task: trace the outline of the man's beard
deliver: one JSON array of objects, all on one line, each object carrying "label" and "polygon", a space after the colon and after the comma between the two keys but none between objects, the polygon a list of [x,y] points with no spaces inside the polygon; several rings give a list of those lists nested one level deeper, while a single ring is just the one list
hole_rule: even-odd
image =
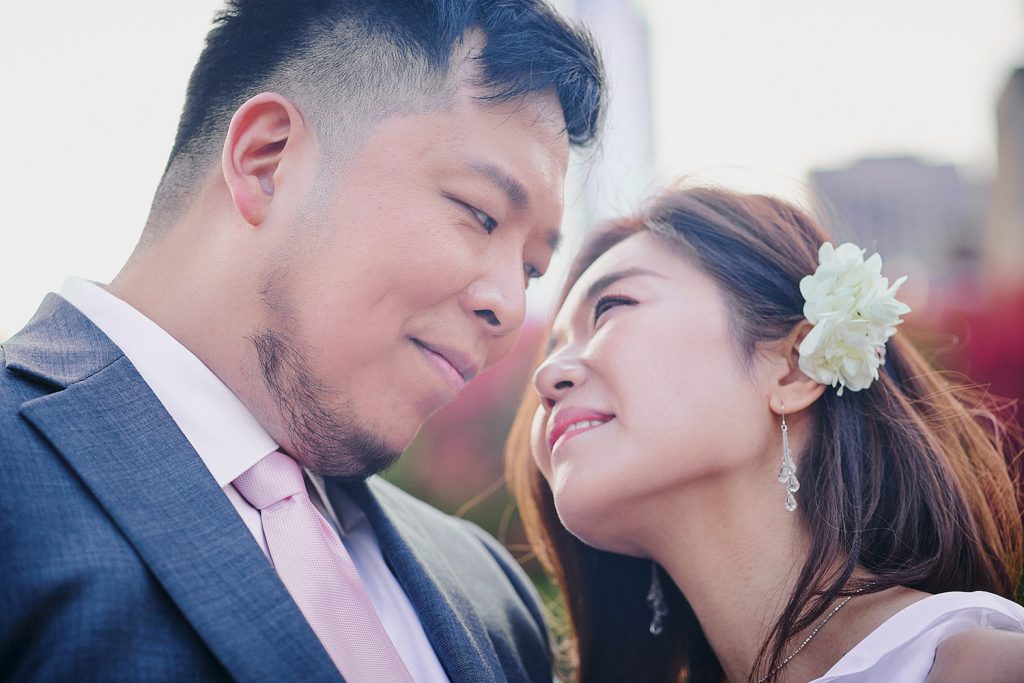
[{"label": "man's beard", "polygon": [[351,400],[344,400],[342,408],[331,410],[332,399],[337,403],[338,391],[324,385],[312,370],[303,350],[286,335],[269,328],[260,328],[251,338],[260,366],[262,377],[285,422],[295,453],[290,454],[315,474],[353,479],[365,478],[389,467],[397,461],[401,454],[388,445],[384,439],[357,424]]}]

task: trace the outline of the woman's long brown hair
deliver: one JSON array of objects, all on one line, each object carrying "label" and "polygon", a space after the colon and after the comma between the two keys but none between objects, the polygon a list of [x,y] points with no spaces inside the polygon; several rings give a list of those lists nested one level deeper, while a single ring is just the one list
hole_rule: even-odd
[{"label": "woman's long brown hair", "polygon": [[[928,592],[986,590],[1012,599],[1021,577],[1024,548],[1019,493],[1009,465],[1020,453],[1019,431],[1010,426],[1005,407],[994,403],[981,388],[958,383],[931,368],[901,334],[890,339],[880,379],[867,390],[839,395],[829,389],[813,407],[815,427],[799,459],[801,475],[801,514],[812,543],[794,591],[764,641],[750,678],[754,680],[775,668],[797,635],[819,619],[838,597],[858,590],[877,591],[900,585]],[[644,599],[650,580],[650,562],[593,549],[570,534],[559,521],[550,489],[530,455],[530,427],[539,400],[531,386],[526,392],[507,445],[507,475],[532,547],[561,590],[567,611],[570,648],[576,681],[722,681],[723,672],[683,594],[662,575],[669,612],[661,636],[648,634],[651,616]],[[803,211],[779,199],[706,188],[673,189],[658,197],[643,214],[592,234],[574,263],[561,302],[576,279],[603,252],[630,235],[648,229],[715,280],[731,306],[733,329],[749,360],[761,343],[784,338],[803,318],[799,280],[817,269],[817,248],[830,237]],[[849,580],[858,565],[874,576],[869,586]]]}]

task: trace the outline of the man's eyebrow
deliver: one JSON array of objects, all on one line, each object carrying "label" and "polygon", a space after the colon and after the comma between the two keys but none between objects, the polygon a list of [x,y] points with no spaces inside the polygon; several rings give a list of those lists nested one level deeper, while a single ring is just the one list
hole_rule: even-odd
[{"label": "man's eyebrow", "polygon": [[529,204],[529,197],[524,187],[517,180],[495,165],[484,162],[471,163],[469,168],[477,174],[487,179],[497,186],[503,192],[514,207],[520,210],[526,209]]},{"label": "man's eyebrow", "polygon": [[[593,282],[588,289],[584,301],[590,301],[597,297],[601,292],[617,282],[624,279],[640,276],[650,276],[664,279],[665,276],[653,271],[640,267],[631,267],[604,275]],[[545,355],[550,355],[560,339],[559,335],[552,333],[548,338],[545,349]]]}]

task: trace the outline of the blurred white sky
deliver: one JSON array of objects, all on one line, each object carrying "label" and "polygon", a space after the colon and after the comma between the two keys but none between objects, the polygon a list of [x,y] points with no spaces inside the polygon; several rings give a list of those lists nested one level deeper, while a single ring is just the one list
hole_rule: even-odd
[{"label": "blurred white sky", "polygon": [[[650,22],[657,182],[687,174],[799,198],[808,169],[844,163],[866,154],[912,154],[955,163],[982,177],[995,167],[994,102],[1014,66],[1024,63],[1024,0],[719,0],[636,0]],[[67,273],[108,281],[127,257],[142,225],[174,135],[187,79],[219,0],[64,2],[35,3],[0,0],[0,59],[4,72],[0,121],[8,156],[0,168],[0,340],[13,333],[28,320],[44,293],[57,288]]]},{"label": "blurred white sky", "polygon": [[659,167],[670,174],[736,166],[801,183],[810,168],[844,163],[863,155],[913,154],[957,163],[982,174],[995,170],[995,101],[1015,66],[1024,64],[1024,0],[781,0],[709,2],[642,0],[652,21],[652,56]]}]

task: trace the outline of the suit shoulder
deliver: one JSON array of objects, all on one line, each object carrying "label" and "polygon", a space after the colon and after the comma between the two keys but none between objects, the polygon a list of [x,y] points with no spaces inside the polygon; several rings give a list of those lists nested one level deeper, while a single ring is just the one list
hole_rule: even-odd
[{"label": "suit shoulder", "polygon": [[19,406],[26,401],[52,391],[41,384],[7,367],[7,356],[5,344],[0,344],[0,410],[4,413],[17,413]]},{"label": "suit shoulder", "polygon": [[16,373],[6,367],[4,349],[0,345],[0,458],[5,459],[10,452],[38,442],[38,438],[21,415],[21,409],[24,404],[52,392],[53,388]]},{"label": "suit shoulder", "polygon": [[367,480],[366,484],[378,498],[384,500],[388,506],[397,506],[405,510],[423,515],[425,520],[436,522],[444,522],[455,518],[443,512],[410,494],[394,484],[380,476],[373,476]]},{"label": "suit shoulder", "polygon": [[482,546],[499,564],[513,566],[518,569],[519,565],[498,541],[486,531],[473,522],[444,512],[419,499],[392,483],[380,477],[372,477],[367,483],[374,493],[393,512],[399,512],[416,518],[419,524],[428,527],[431,532],[443,533],[448,539],[457,538],[478,548]]},{"label": "suit shoulder", "polygon": [[495,598],[497,587],[494,581],[503,578],[505,586],[511,588],[509,598],[526,607],[535,628],[546,634],[546,626],[541,600],[525,571],[502,544],[486,531],[471,521],[442,512],[380,477],[373,477],[368,482],[374,493],[393,513],[397,512],[407,518],[414,518],[418,527],[444,550],[452,565],[461,571],[464,589],[478,588],[481,594]]},{"label": "suit shoulder", "polygon": [[385,499],[391,508],[400,507],[417,516],[420,523],[442,529],[476,546],[482,546],[487,552],[506,572],[514,572],[517,577],[521,576],[525,577],[518,563],[497,539],[473,522],[441,511],[380,477],[373,477],[368,483],[379,498]]}]

